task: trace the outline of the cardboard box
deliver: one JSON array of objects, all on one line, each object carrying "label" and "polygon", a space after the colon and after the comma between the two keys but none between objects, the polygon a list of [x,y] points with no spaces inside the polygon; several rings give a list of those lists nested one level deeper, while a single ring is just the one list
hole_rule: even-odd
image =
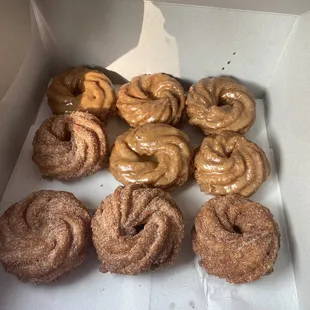
[{"label": "cardboard box", "polygon": [[[0,65],[2,76],[0,83],[0,181],[1,212],[12,203],[21,199],[32,191],[45,188],[70,190],[90,208],[95,209],[103,198],[114,190],[118,183],[106,170],[79,182],[65,184],[40,180],[40,176],[31,160],[31,145],[33,134],[43,120],[50,115],[44,95],[47,84],[52,76],[71,66],[88,65],[109,68],[114,84],[142,73],[166,72],[182,78],[187,86],[205,76],[226,75],[236,77],[253,91],[257,97],[258,119],[248,136],[264,148],[272,164],[272,176],[253,198],[270,208],[281,225],[282,247],[275,273],[253,284],[234,286],[208,276],[199,268],[190,247],[190,231],[194,217],[201,204],[210,198],[200,193],[196,184],[190,183],[173,194],[182,209],[187,225],[187,234],[180,261],[173,267],[135,277],[100,275],[95,255],[91,256],[84,265],[66,279],[52,285],[36,286],[22,283],[0,270],[0,310],[69,309],[238,309],[272,309],[305,310],[310,309],[308,290],[310,282],[310,245],[308,238],[310,216],[309,209],[310,141],[308,136],[310,109],[309,95],[310,67],[309,53],[310,5],[308,0],[263,2],[251,1],[194,1],[201,6],[186,5],[194,2],[185,0],[144,2],[136,0],[74,0],[50,1],[2,0],[0,4]],[[108,127],[111,141],[127,127],[113,120]],[[199,132],[191,128],[186,128],[194,143],[198,144],[202,137]],[[289,238],[287,242],[286,226]]]}]

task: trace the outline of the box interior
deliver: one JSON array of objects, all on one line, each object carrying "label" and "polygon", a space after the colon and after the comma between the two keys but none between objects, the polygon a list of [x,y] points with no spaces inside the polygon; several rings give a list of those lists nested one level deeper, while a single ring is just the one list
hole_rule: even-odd
[{"label": "box interior", "polygon": [[[306,0],[275,0],[271,1],[265,0],[258,1],[252,0],[196,0],[153,0],[148,2],[167,3],[173,3],[189,5],[204,6],[222,8],[228,9],[247,10],[265,12],[269,12],[289,14],[294,14],[299,15],[308,12],[310,9],[310,2]],[[126,0],[129,1],[144,1],[142,0]]]},{"label": "box interior", "polygon": [[[107,273],[103,275],[98,270],[99,264],[94,251],[76,271],[54,283],[43,285],[24,284],[16,278],[0,269],[0,287],[5,288],[0,292],[1,310],[41,310],[43,304],[45,310],[63,309],[100,310],[103,304],[107,309],[133,310],[156,309],[186,309],[190,308],[203,309],[207,307],[213,310],[232,309],[245,310],[264,309],[275,310],[282,309],[297,310],[298,306],[294,276],[280,192],[273,153],[269,146],[265,120],[264,101],[259,98],[256,102],[257,120],[246,136],[263,148],[271,164],[271,175],[252,199],[269,207],[281,229],[281,248],[274,272],[260,281],[242,285],[233,285],[209,275],[199,267],[199,259],[191,249],[191,233],[195,217],[202,204],[212,197],[203,194],[192,178],[183,186],[171,194],[182,211],[185,224],[185,237],[179,257],[173,266],[134,276],[124,276]],[[20,200],[30,192],[38,190],[64,190],[72,193],[90,209],[93,214],[103,198],[112,193],[119,184],[112,175],[105,169],[82,180],[63,182],[42,179],[36,166],[31,163],[32,141],[35,133],[43,121],[52,115],[44,98],[38,114],[30,129],[0,204],[0,209],[4,210],[16,201]],[[108,121],[107,131],[108,141],[112,144],[118,135],[129,129],[128,125],[116,116]],[[204,136],[198,129],[184,123],[181,128],[190,138],[192,147],[199,147]],[[46,304],[52,293],[55,297],[52,303]],[[269,297],[272,290],[272,298]]]},{"label": "box interior", "polygon": [[[114,83],[121,83],[135,75],[144,73],[163,72],[170,73],[183,80],[185,87],[205,76],[226,75],[236,77],[253,91],[257,98],[264,99],[269,138],[276,160],[276,164],[289,233],[298,297],[299,309],[310,309],[310,300],[306,291],[309,283],[310,261],[310,246],[307,239],[308,225],[310,217],[307,207],[310,196],[307,183],[310,172],[309,145],[307,137],[308,119],[310,115],[309,100],[310,61],[308,56],[310,40],[308,33],[310,20],[308,1],[286,1],[294,4],[294,10],[287,10],[280,2],[276,2],[281,9],[265,8],[263,0],[260,10],[250,6],[244,7],[236,0],[231,5],[223,4],[220,8],[200,7],[167,3],[120,0],[108,1],[97,0],[81,1],[66,0],[60,1],[43,0],[38,1],[4,0],[0,5],[1,35],[5,43],[0,49],[0,62],[3,78],[0,84],[0,198],[4,191],[28,131],[36,115],[50,77],[71,66],[84,65],[96,66],[109,69],[108,73]],[[211,2],[195,4],[214,6]],[[291,15],[275,14],[271,12],[289,13]],[[269,12],[241,11],[245,9]],[[228,10],[222,8],[237,8],[242,10]]]}]

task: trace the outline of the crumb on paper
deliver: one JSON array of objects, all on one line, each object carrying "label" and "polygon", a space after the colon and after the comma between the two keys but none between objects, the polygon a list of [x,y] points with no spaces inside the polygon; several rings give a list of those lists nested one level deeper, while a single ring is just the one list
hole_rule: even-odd
[{"label": "crumb on paper", "polygon": [[174,302],[171,302],[169,305],[169,310],[173,310],[176,309],[176,306]]}]

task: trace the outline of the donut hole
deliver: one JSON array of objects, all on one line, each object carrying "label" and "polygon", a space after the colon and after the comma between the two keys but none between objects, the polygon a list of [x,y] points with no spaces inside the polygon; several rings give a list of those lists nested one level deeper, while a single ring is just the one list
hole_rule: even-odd
[{"label": "donut hole", "polygon": [[153,155],[148,155],[142,154],[144,155],[140,155],[140,161],[143,162],[152,162],[156,164],[158,164],[158,162],[157,158]]},{"label": "donut hole", "polygon": [[224,95],[219,97],[217,101],[217,106],[220,107],[221,107],[221,111],[225,113],[231,113],[232,110],[234,105],[234,102],[233,98],[234,94],[232,93],[227,93]]},{"label": "donut hole", "polygon": [[232,149],[231,151],[225,152],[226,157],[229,158],[230,158],[233,152]]},{"label": "donut hole", "polygon": [[70,127],[69,124],[66,124],[63,129],[63,130],[59,136],[58,135],[59,140],[66,142],[67,141],[71,141],[71,132],[69,128]]},{"label": "donut hole", "polygon": [[75,88],[72,93],[74,97],[77,97],[82,94],[82,90],[78,88]]},{"label": "donut hole", "polygon": [[157,100],[158,99],[153,92],[149,91],[145,91],[145,93],[149,99],[153,100]]},{"label": "donut hole", "polygon": [[75,85],[73,86],[75,87],[71,87],[71,92],[74,97],[78,97],[80,95],[85,91],[85,87],[83,87],[83,82],[82,85],[77,84]]},{"label": "donut hole", "polygon": [[136,234],[137,234],[144,230],[144,228],[145,224],[140,224],[134,227],[135,231],[136,229]]},{"label": "donut hole", "polygon": [[62,141],[71,141],[71,132],[67,130],[64,132],[64,133]]},{"label": "donut hole", "polygon": [[122,231],[122,235],[126,237],[133,237],[137,235],[144,230],[144,228],[145,224],[141,223],[143,224],[139,224],[135,226],[131,226],[126,228]]},{"label": "donut hole", "polygon": [[237,152],[237,146],[235,145],[231,146],[226,146],[225,149],[225,155],[227,158],[231,158],[231,157],[236,150]]},{"label": "donut hole", "polygon": [[234,232],[234,233],[238,234],[242,234],[242,231],[240,227],[236,225],[233,225],[232,228]]},{"label": "donut hole", "polygon": [[59,122],[54,122],[53,127],[51,128],[52,133],[61,141],[70,141],[71,139],[71,135],[70,124],[66,122],[61,121]]},{"label": "donut hole", "polygon": [[220,97],[218,100],[217,105],[217,106],[222,107],[227,106],[227,109],[231,108],[229,106],[229,104],[225,98]]}]

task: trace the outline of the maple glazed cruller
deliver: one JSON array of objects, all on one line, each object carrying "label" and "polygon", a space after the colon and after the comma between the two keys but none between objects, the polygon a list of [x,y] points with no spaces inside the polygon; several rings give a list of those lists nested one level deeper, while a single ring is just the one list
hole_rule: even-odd
[{"label": "maple glazed cruller", "polygon": [[54,116],[44,121],[36,133],[33,142],[33,160],[37,165],[43,176],[60,180],[69,180],[79,178],[90,175],[104,168],[108,152],[108,144],[103,125],[94,115],[83,112],[73,112],[69,114]]},{"label": "maple glazed cruller", "polygon": [[212,78],[206,78],[202,79],[191,87],[186,102],[186,106],[190,124],[200,127],[201,129],[206,135],[210,133],[218,133],[224,131],[231,131],[243,134],[248,131],[255,121],[255,100],[253,96],[247,88],[231,78],[225,77],[216,77]]},{"label": "maple glazed cruller", "polygon": [[47,190],[34,192],[19,202],[14,204],[8,208],[0,218],[0,261],[7,272],[16,276],[21,280],[25,282],[40,283],[45,283],[53,281],[67,274],[81,264],[84,260],[86,256],[91,242],[90,229],[90,216],[87,210],[80,201],[76,199],[74,195],[68,192]]},{"label": "maple glazed cruller", "polygon": [[109,168],[114,177],[120,182],[126,185],[132,183],[142,183],[154,187],[165,189],[173,189],[183,184],[187,181],[191,168],[191,160],[192,154],[187,135],[174,127],[164,124],[149,124],[132,129],[119,136],[116,140],[110,156]]},{"label": "maple glazed cruller", "polygon": [[93,243],[97,251],[98,257],[102,264],[100,270],[102,272],[107,272],[130,275],[135,275],[150,270],[171,265],[174,263],[180,251],[181,244],[184,236],[184,226],[182,214],[172,198],[168,193],[160,189],[152,188],[148,188],[140,184],[134,184],[123,187],[119,186],[114,193],[108,196],[102,201],[93,218],[91,224],[93,236]]},{"label": "maple glazed cruller", "polygon": [[179,82],[176,79],[169,75],[161,73],[155,74],[146,74],[134,77],[129,83],[127,83],[120,88],[117,101],[117,107],[121,116],[122,116],[132,128],[150,123],[164,123],[172,125],[176,125],[181,119],[185,105],[185,97],[183,88]]},{"label": "maple glazed cruller", "polygon": [[110,114],[115,111],[116,97],[116,92],[111,82],[107,76],[101,72],[93,69],[83,68],[74,68],[63,73],[53,78],[51,85],[48,88],[46,93],[48,98],[48,103],[51,109],[54,114],[62,114],[74,111],[80,111],[92,113],[102,121],[105,122]]},{"label": "maple glazed cruller", "polygon": [[207,136],[203,141],[195,156],[194,163],[194,175],[202,191],[208,194],[216,195],[239,194],[245,196],[250,196],[255,193],[264,181],[266,180],[270,173],[270,166],[267,158],[263,150],[254,143],[248,140],[244,136],[231,132],[224,132],[220,134]]},{"label": "maple glazed cruller", "polygon": [[210,275],[214,275],[220,278],[224,278],[229,282],[237,284],[251,282],[257,280],[266,275],[271,273],[277,258],[280,246],[280,233],[279,228],[270,211],[265,207],[258,203],[253,202],[248,199],[238,195],[228,195],[215,197],[204,204],[196,216],[192,239],[194,252],[201,258],[200,264]]}]

